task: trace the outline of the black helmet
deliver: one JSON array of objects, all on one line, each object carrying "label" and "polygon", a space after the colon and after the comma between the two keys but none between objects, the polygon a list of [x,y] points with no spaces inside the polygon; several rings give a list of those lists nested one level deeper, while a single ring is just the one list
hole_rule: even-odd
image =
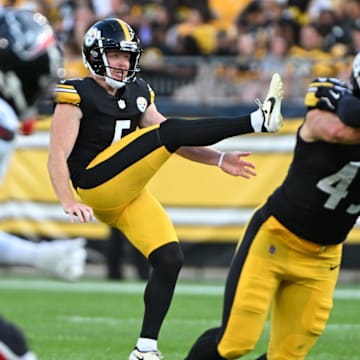
[{"label": "black helmet", "polygon": [[353,87],[353,94],[358,97],[360,97],[360,52],[358,52],[353,61],[351,78],[351,82]]},{"label": "black helmet", "polygon": [[22,9],[7,8],[0,11],[0,96],[13,107],[20,119],[24,119],[32,114],[34,103],[43,95],[45,90],[49,90],[49,86],[63,74],[63,59],[62,54],[57,44],[54,32],[48,21],[42,14],[28,10]]},{"label": "black helmet", "polygon": [[[127,23],[119,19],[113,18],[109,18],[97,22],[88,30],[84,37],[82,51],[84,64],[92,73],[98,76],[104,77],[106,82],[113,88],[119,88],[135,80],[136,73],[140,71],[139,66],[139,60],[142,51],[140,41],[135,32]],[[109,65],[106,54],[106,52],[115,50],[122,51],[130,53],[130,68],[128,71],[128,75],[122,82],[111,77]]]}]

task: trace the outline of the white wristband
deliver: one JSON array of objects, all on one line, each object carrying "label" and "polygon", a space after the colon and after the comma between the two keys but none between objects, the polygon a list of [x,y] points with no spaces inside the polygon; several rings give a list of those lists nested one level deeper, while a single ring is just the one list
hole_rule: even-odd
[{"label": "white wristband", "polygon": [[225,154],[227,153],[223,152],[220,154],[220,155],[217,165],[220,169],[221,168]]}]

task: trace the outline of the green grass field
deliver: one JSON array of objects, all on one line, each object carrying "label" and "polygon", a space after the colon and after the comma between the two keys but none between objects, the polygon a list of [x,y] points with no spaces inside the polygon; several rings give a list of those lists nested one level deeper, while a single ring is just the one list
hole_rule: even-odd
[{"label": "green grass field", "polygon": [[[34,277],[6,275],[0,280],[0,308],[3,315],[14,321],[26,331],[30,344],[41,360],[126,360],[133,347],[139,331],[142,314],[142,293],[144,284],[137,282],[107,282],[103,280],[91,280],[85,279],[75,283],[67,283]],[[159,344],[160,349],[167,360],[183,360],[187,350],[198,335],[205,329],[218,325],[221,313],[223,282],[202,282],[180,281],[176,293],[172,306],[163,327]],[[335,306],[326,330],[308,357],[313,360],[351,360],[360,359],[360,284],[338,286],[335,296]],[[252,354],[242,358],[249,360],[264,352],[268,333],[267,327],[258,345]]]}]

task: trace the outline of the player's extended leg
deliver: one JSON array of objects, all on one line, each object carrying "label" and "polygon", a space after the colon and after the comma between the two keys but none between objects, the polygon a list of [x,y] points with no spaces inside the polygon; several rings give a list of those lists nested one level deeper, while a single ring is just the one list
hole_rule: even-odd
[{"label": "player's extended leg", "polygon": [[268,93],[262,105],[258,100],[259,109],[245,116],[235,117],[200,118],[193,121],[178,119],[170,119],[162,123],[159,130],[160,137],[163,144],[170,152],[174,152],[181,146],[207,146],[229,137],[255,132],[273,132],[278,131],[282,124],[281,103],[283,95],[283,86],[281,78],[278,74],[274,74],[271,81]]},{"label": "player's extended leg", "polygon": [[[126,136],[110,146],[93,159],[81,176],[78,183],[78,193],[86,204],[96,209],[104,209],[104,203],[111,204],[109,208],[118,207],[131,201],[175,151],[182,146],[207,146],[229,137],[259,131],[274,131],[278,130],[282,122],[281,110],[282,84],[280,77],[274,76],[270,86],[269,93],[261,107],[249,115],[234,117],[203,118],[196,120],[170,119],[158,125],[138,130]],[[96,187],[95,193],[90,191]],[[101,186],[106,183],[105,188]]]},{"label": "player's extended leg", "polygon": [[191,121],[175,119],[170,119],[162,124],[159,131],[163,143],[168,150],[172,152],[181,146],[207,146],[229,137],[255,132],[273,132],[278,131],[282,124],[281,103],[283,95],[283,86],[281,78],[278,74],[274,74],[271,81],[268,93],[262,105],[258,100],[259,109],[246,116],[234,117],[220,117],[207,119],[203,118],[198,120]]},{"label": "player's extended leg", "polygon": [[291,257],[293,264],[290,268],[292,277],[287,281],[283,281],[274,299],[272,311],[270,343],[267,355],[268,360],[303,360],[324,330],[333,304],[333,295],[338,276],[342,245],[336,245],[324,247],[320,245],[295,240],[290,243],[291,248]]}]

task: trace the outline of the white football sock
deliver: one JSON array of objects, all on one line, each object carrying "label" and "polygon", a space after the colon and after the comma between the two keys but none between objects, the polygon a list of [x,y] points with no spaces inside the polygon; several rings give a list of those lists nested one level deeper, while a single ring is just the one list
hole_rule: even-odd
[{"label": "white football sock", "polygon": [[154,351],[158,350],[157,349],[157,340],[146,338],[139,338],[136,345],[137,349],[143,352]]},{"label": "white football sock", "polygon": [[257,132],[261,132],[262,130],[263,125],[264,121],[264,116],[262,111],[260,108],[255,111],[251,113],[250,114],[251,125],[254,131]]}]

